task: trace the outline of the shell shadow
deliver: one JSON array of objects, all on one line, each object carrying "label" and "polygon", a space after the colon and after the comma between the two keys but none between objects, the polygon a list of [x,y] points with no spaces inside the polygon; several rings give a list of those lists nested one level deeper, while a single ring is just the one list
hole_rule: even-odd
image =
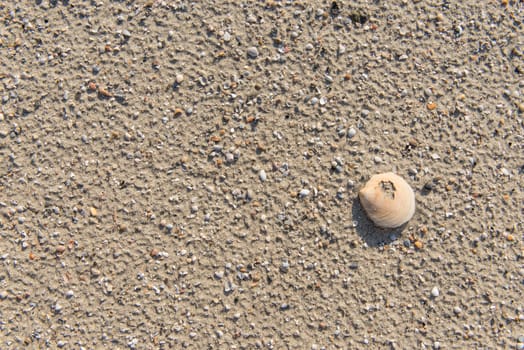
[{"label": "shell shadow", "polygon": [[369,247],[377,247],[387,245],[396,240],[401,236],[402,232],[407,225],[407,223],[397,228],[391,229],[385,229],[375,226],[371,220],[367,216],[357,196],[353,201],[352,206],[352,220],[357,222],[356,231],[359,236],[364,240]]}]

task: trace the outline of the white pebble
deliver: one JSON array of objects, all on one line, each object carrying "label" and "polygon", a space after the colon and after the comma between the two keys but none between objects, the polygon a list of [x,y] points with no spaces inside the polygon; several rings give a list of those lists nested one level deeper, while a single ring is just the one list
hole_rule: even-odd
[{"label": "white pebble", "polygon": [[256,47],[250,47],[247,49],[247,53],[250,58],[255,58],[259,55],[258,51]]},{"label": "white pebble", "polygon": [[310,191],[311,190],[306,189],[302,189],[299,193],[299,197],[302,198],[303,198],[309,195]]},{"label": "white pebble", "polygon": [[354,128],[350,128],[347,133],[347,137],[349,138],[353,138],[356,134],[357,132]]},{"label": "white pebble", "polygon": [[265,171],[264,170],[260,170],[259,175],[260,180],[264,182],[265,180],[266,182],[267,176],[267,175]]},{"label": "white pebble", "polygon": [[436,298],[437,297],[438,297],[440,293],[439,294],[439,290],[436,286],[434,287],[433,287],[431,291],[431,295]]}]

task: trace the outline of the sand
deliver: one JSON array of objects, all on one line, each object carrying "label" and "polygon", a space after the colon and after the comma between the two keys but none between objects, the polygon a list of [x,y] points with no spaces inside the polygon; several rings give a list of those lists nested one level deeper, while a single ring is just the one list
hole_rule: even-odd
[{"label": "sand", "polygon": [[[510,349],[524,347],[524,200],[523,192],[524,154],[523,3],[518,1],[273,1],[208,3],[180,1],[4,1],[0,6],[0,162],[0,349],[46,348],[89,349]],[[356,193],[373,174],[389,171],[399,174],[415,189],[417,206],[415,215],[404,227],[392,230],[377,229],[365,216]]]}]

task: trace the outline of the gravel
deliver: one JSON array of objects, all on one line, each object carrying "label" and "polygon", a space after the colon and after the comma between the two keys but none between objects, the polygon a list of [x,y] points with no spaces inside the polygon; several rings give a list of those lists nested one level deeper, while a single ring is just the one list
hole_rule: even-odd
[{"label": "gravel", "polygon": [[259,53],[257,48],[255,47],[249,47],[247,50],[247,54],[249,58],[254,58],[258,57]]}]

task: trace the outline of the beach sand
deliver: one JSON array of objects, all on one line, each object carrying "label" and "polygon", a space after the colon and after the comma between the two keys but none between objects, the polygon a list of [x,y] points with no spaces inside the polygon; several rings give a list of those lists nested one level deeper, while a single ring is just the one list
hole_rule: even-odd
[{"label": "beach sand", "polygon": [[[0,349],[183,349],[511,349],[524,348],[524,59],[524,4],[520,1],[269,1],[204,3],[184,1],[4,1],[0,6]],[[392,171],[403,177],[415,191],[417,208],[414,217],[400,229],[388,230],[374,228],[359,204],[358,191],[373,174]]]}]

